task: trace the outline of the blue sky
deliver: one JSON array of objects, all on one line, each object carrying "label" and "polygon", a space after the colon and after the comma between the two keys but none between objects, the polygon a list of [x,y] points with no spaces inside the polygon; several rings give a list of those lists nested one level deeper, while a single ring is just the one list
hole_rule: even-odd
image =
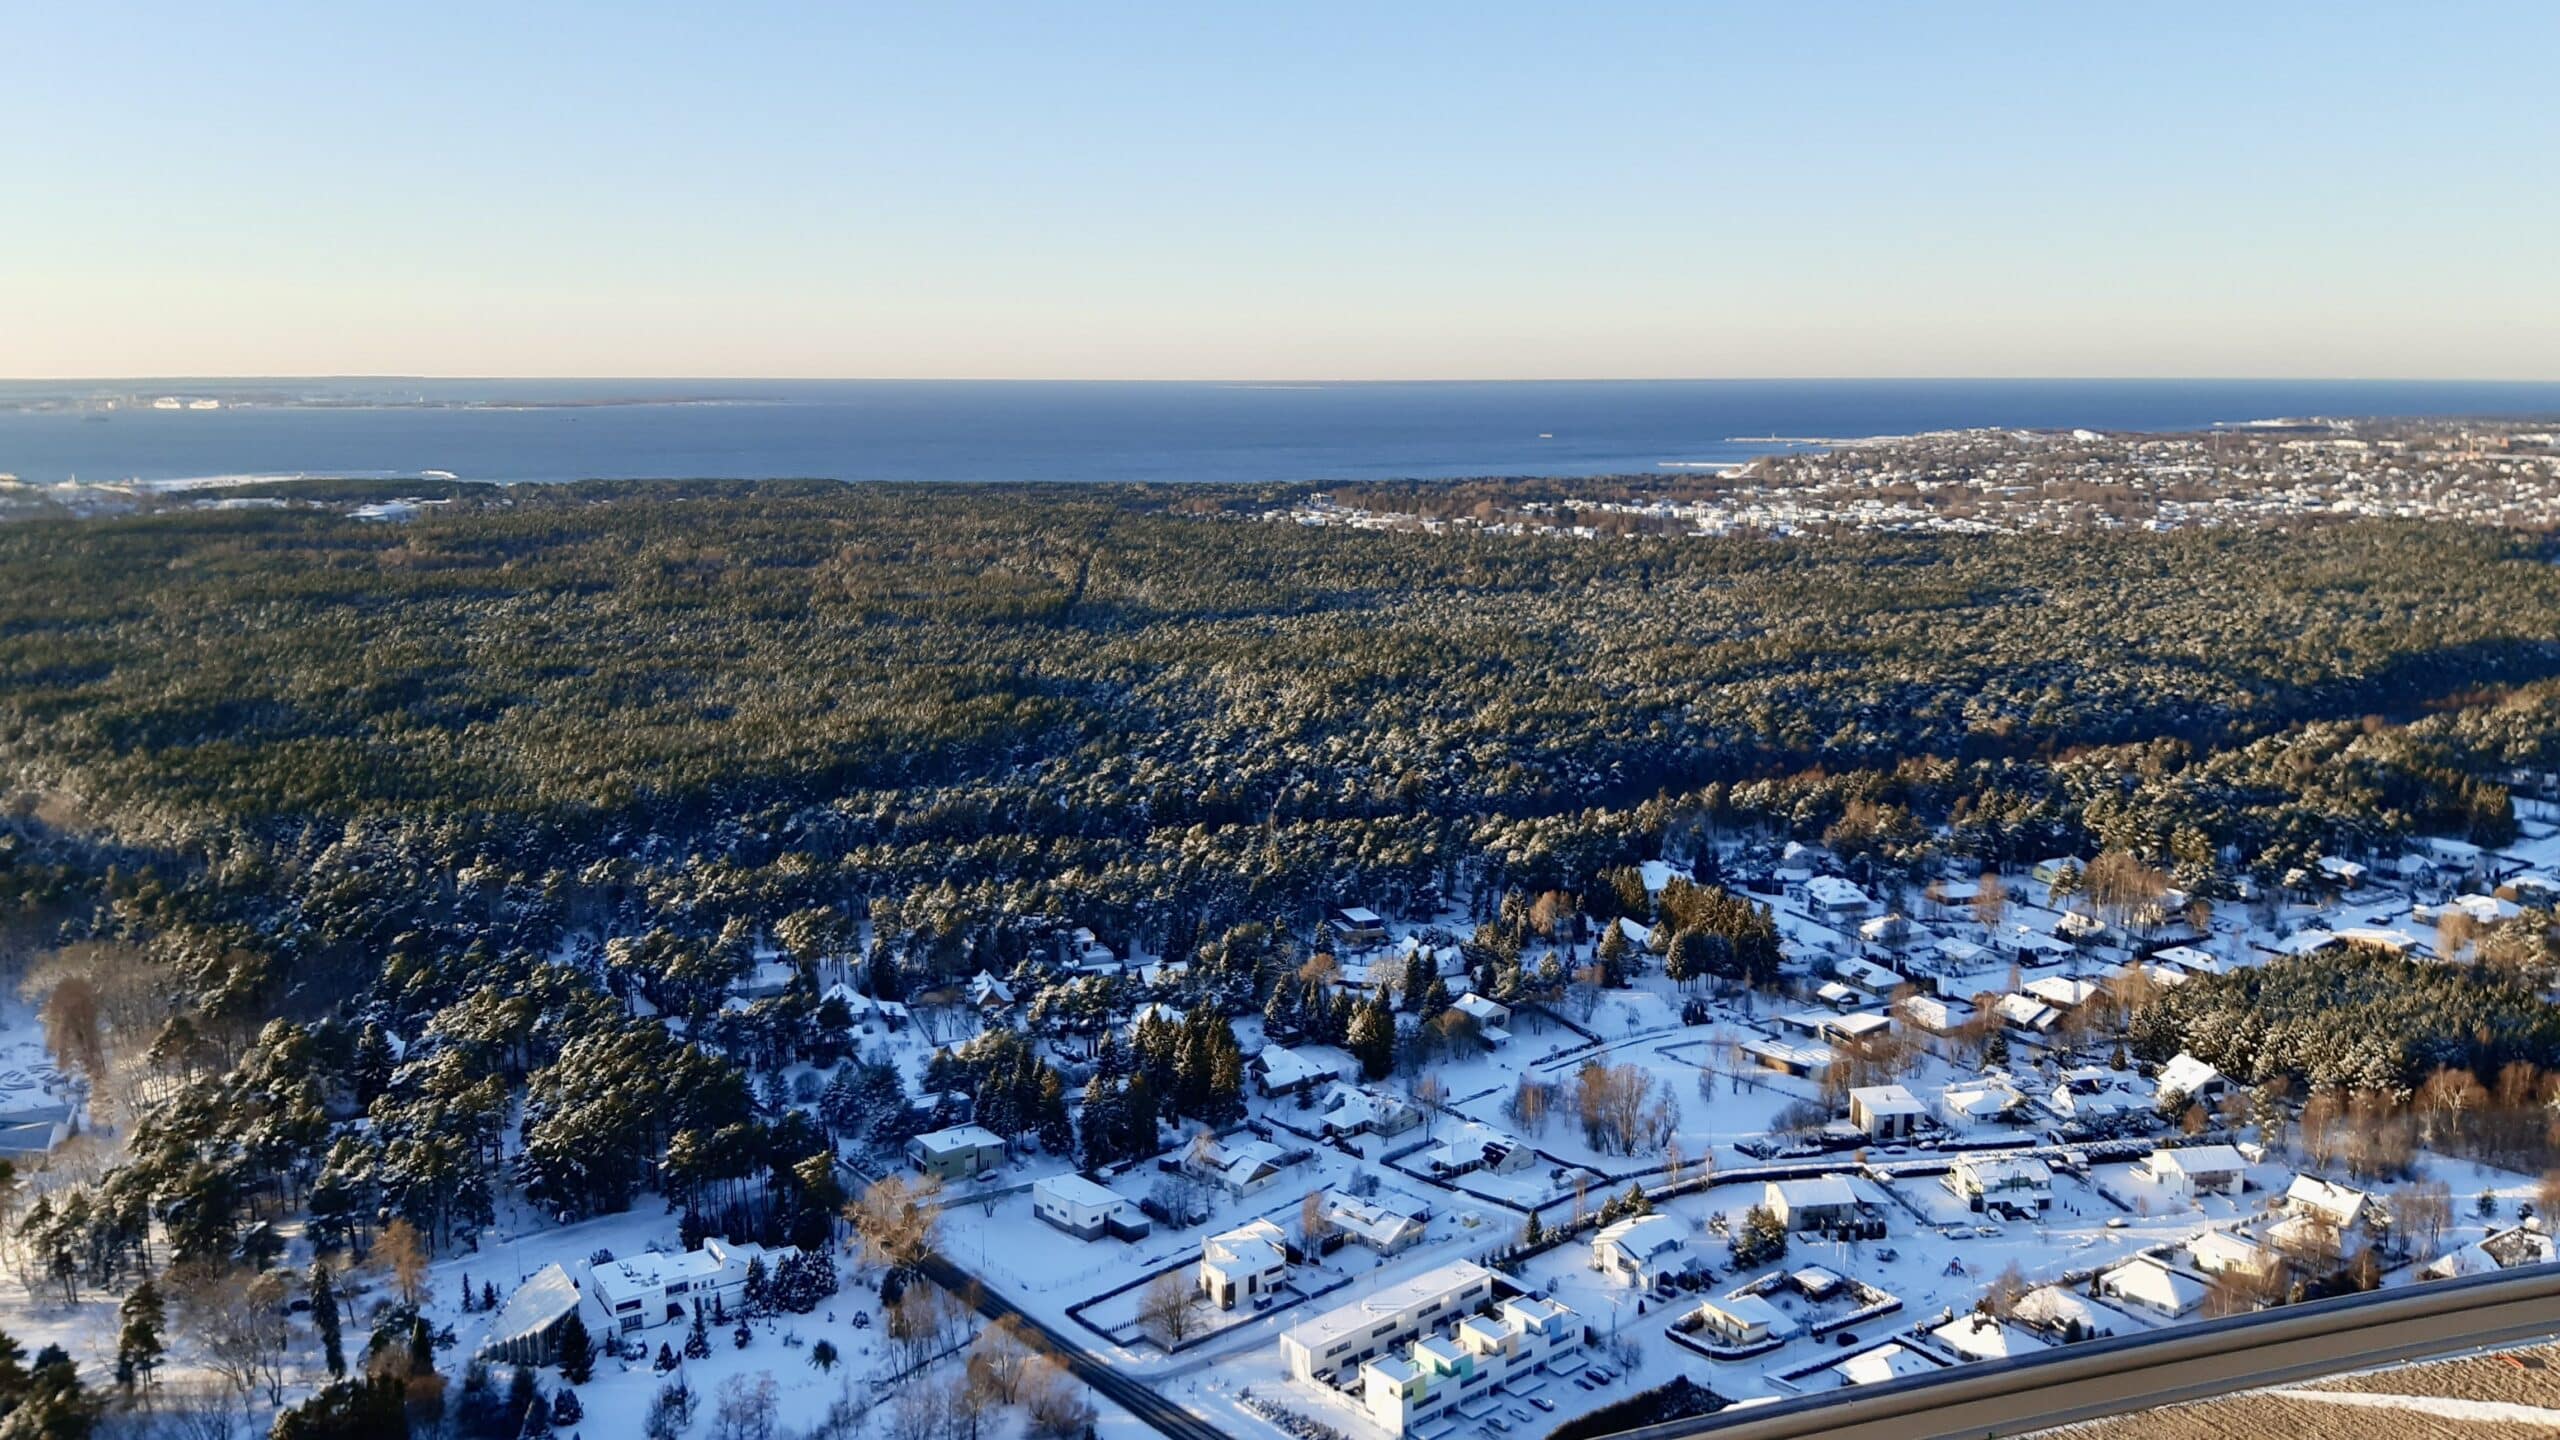
[{"label": "blue sky", "polygon": [[997,5],[124,5],[88,1],[17,8],[0,114],[0,376],[315,374],[1352,378],[1607,376],[2232,375],[2560,378],[2560,5],[2495,5]]}]

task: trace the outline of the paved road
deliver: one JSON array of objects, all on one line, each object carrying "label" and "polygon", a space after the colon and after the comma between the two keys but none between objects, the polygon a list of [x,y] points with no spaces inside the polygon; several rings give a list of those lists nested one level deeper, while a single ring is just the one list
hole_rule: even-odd
[{"label": "paved road", "polygon": [[974,1295],[977,1310],[990,1321],[1010,1316],[1029,1329],[1082,1380],[1099,1393],[1123,1407],[1170,1440],[1228,1440],[1223,1431],[1139,1381],[1117,1371],[1065,1335],[1010,1302],[947,1259],[938,1255],[929,1257],[919,1268],[936,1284],[955,1294]]},{"label": "paved road", "polygon": [[2480,1347],[2524,1342],[2560,1334],[2560,1264],[2369,1294],[2059,1349],[2023,1360],[1972,1366],[1850,1394],[1837,1393],[1624,1432],[1613,1440],[1970,1440],[2007,1435]]}]

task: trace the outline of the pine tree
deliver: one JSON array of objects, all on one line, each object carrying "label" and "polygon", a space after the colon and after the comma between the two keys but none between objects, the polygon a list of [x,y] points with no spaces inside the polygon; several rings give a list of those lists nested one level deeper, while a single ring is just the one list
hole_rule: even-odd
[{"label": "pine tree", "polygon": [[1352,1022],[1347,1046],[1361,1062],[1364,1077],[1373,1081],[1385,1078],[1393,1069],[1396,1034],[1394,1012],[1388,1007],[1385,992],[1381,987],[1370,1003],[1360,1008]]},{"label": "pine tree", "polygon": [[519,1366],[514,1368],[500,1418],[502,1427],[497,1433],[503,1436],[523,1434],[537,1412],[547,1421],[548,1406],[541,1394],[530,1368]]},{"label": "pine tree", "polygon": [[744,1279],[741,1297],[741,1316],[758,1316],[769,1314],[772,1308],[770,1277],[761,1256],[751,1257]]},{"label": "pine tree", "polygon": [[332,1379],[344,1379],[346,1370],[340,1314],[331,1271],[325,1261],[315,1261],[308,1276],[313,1323],[322,1344],[324,1359]]},{"label": "pine tree", "polygon": [[583,1407],[574,1389],[564,1384],[553,1396],[551,1408],[551,1420],[555,1429],[576,1425],[583,1419]]},{"label": "pine tree", "polygon": [[165,1354],[164,1332],[166,1321],[164,1303],[150,1278],[146,1276],[121,1304],[116,1370],[119,1381],[130,1389],[137,1381],[147,1393],[154,1382],[154,1374]]},{"label": "pine tree", "polygon": [[674,1370],[678,1363],[676,1355],[666,1343],[662,1342],[654,1362],[655,1371],[662,1374]]},{"label": "pine tree", "polygon": [[710,1351],[703,1311],[697,1302],[684,1345],[684,1354],[693,1359],[703,1359],[709,1357]]}]

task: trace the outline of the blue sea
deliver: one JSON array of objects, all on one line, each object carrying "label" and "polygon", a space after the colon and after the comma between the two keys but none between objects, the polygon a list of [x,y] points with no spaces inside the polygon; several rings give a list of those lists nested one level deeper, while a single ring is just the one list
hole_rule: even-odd
[{"label": "blue sea", "polygon": [[[169,480],[251,475],[449,475],[486,482],[544,482],[596,477],[801,477],[909,481],[1279,481],[1672,472],[1766,453],[1773,437],[1800,442],[1977,426],[2169,431],[2284,417],[2413,415],[2560,416],[2560,383],[2089,381],[1734,381],[1278,384],[826,381],[165,380],[0,383],[0,471],[31,482]],[[154,401],[210,402],[220,408],[155,408]]]}]

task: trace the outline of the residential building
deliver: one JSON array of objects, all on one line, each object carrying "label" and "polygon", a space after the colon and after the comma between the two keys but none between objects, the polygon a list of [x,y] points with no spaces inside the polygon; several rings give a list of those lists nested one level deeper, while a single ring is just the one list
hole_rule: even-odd
[{"label": "residential building", "polygon": [[1235,1229],[1205,1239],[1197,1274],[1203,1294],[1221,1309],[1232,1309],[1240,1300],[1250,1303],[1274,1290],[1286,1272],[1289,1256],[1285,1233],[1271,1220],[1257,1219]]},{"label": "residential building", "polygon": [[2200,1277],[2177,1270],[2156,1256],[2140,1255],[2100,1274],[2098,1284],[2099,1294],[2173,1319],[2184,1318],[2200,1310],[2210,1292],[2210,1284]]},{"label": "residential building", "polygon": [[1478,1034],[1488,1045],[1498,1048],[1508,1043],[1511,1037],[1509,1027],[1513,1014],[1511,1008],[1470,991],[1454,1002],[1452,1008],[1467,1015],[1475,1022]]},{"label": "residential building", "polygon": [[1801,1330],[1798,1322],[1760,1295],[1747,1291],[1738,1291],[1729,1295],[1702,1301],[1694,1312],[1716,1343],[1730,1349],[1790,1338]]},{"label": "residential building", "polygon": [[1341,943],[1347,947],[1366,948],[1384,945],[1388,938],[1383,917],[1372,910],[1362,907],[1342,907],[1334,911],[1331,924]]},{"label": "residential building", "polygon": [[1872,911],[1873,901],[1858,885],[1844,878],[1826,875],[1815,875],[1790,888],[1791,898],[1795,898],[1814,919],[1834,922],[1853,921],[1867,916]]},{"label": "residential building", "polygon": [[2053,1172],[2044,1159],[1999,1155],[1969,1155],[1958,1158],[1941,1183],[1977,1211],[2001,1211],[2028,1218],[2051,1207]]},{"label": "residential building", "polygon": [[1327,1189],[1319,1201],[1321,1217],[1334,1230],[1382,1257],[1399,1253],[1425,1240],[1431,1211],[1426,1206],[1407,1200],[1356,1197]]},{"label": "residential building", "polygon": [[690,1318],[694,1304],[733,1311],[743,1296],[748,1270],[759,1259],[769,1275],[788,1251],[712,1238],[695,1251],[649,1252],[626,1259],[594,1262],[588,1271],[595,1299],[616,1331],[622,1334]]},{"label": "residential building", "polygon": [[2209,1194],[2236,1196],[2244,1189],[2247,1160],[2229,1145],[2207,1145],[2155,1150],[2146,1161],[2150,1178],[2174,1195],[2184,1198],[2194,1198]]},{"label": "residential building", "polygon": [[1764,1204],[1780,1222],[1796,1232],[1833,1231],[1852,1224],[1858,1217],[1860,1205],[1848,1180],[1834,1174],[1806,1178],[1764,1182]]},{"label": "residential building", "polygon": [[1277,1177],[1286,1158],[1275,1144],[1254,1138],[1226,1139],[1204,1134],[1185,1150],[1177,1168],[1193,1177],[1218,1186],[1237,1197],[1253,1194],[1269,1186]]},{"label": "residential building", "polygon": [[1836,1057],[1833,1050],[1825,1045],[1756,1037],[1743,1043],[1740,1050],[1760,1069],[1817,1080],[1827,1074]]},{"label": "residential building", "polygon": [[2009,1359],[2049,1349],[2049,1343],[1992,1316],[1975,1312],[1957,1317],[1929,1330],[1929,1337],[1969,1361],[1992,1361]]},{"label": "residential building", "polygon": [[1152,1223],[1134,1202],[1083,1176],[1072,1172],[1044,1178],[1033,1185],[1033,1211],[1036,1217],[1080,1239],[1090,1241],[1106,1234],[1125,1240],[1145,1238],[1151,1231]]},{"label": "residential building", "polygon": [[1249,1063],[1249,1070],[1258,1093],[1265,1099],[1297,1093],[1338,1081],[1342,1074],[1335,1064],[1310,1051],[1267,1044]]},{"label": "residential building", "polygon": [[2384,1218],[2378,1201],[2369,1193],[2309,1175],[2297,1175],[2291,1182],[2282,1202],[2285,1210],[2293,1216],[2315,1218],[2343,1233],[2351,1233],[2379,1224]]},{"label": "residential building", "polygon": [[2171,1096],[2209,1105],[2229,1093],[2232,1084],[2217,1069],[2187,1052],[2182,1051],[2161,1067],[2155,1082],[2157,1092],[2165,1104]]},{"label": "residential building", "polygon": [[1555,1301],[1523,1297],[1501,1301],[1492,1316],[1468,1314],[1443,1333],[1422,1334],[1408,1343],[1406,1354],[1386,1354],[1361,1366],[1361,1400],[1371,1419],[1395,1436],[1444,1424],[1456,1408],[1524,1376],[1544,1370],[1554,1360],[1581,1347],[1581,1333],[1573,1311]]},{"label": "residential building", "polygon": [[1434,1178],[1444,1180],[1479,1170],[1497,1174],[1515,1173],[1529,1168],[1536,1162],[1536,1152],[1526,1141],[1478,1122],[1461,1121],[1441,1135],[1436,1146],[1417,1155],[1412,1163]]},{"label": "residential building", "polygon": [[1829,1368],[1843,1387],[1878,1384],[1914,1375],[1933,1373],[1946,1367],[1945,1362],[1895,1342],[1890,1342],[1850,1357]]},{"label": "residential building", "polygon": [[1624,1218],[1600,1229],[1592,1241],[1593,1265],[1606,1275],[1639,1288],[1650,1288],[1664,1278],[1688,1274],[1698,1268],[1698,1258],[1692,1250],[1686,1225],[1667,1215],[1656,1213]]},{"label": "residential building", "polygon": [[1849,1120],[1871,1138],[1880,1141],[1906,1139],[1913,1135],[1928,1114],[1928,1106],[1901,1083],[1853,1088],[1849,1091]]},{"label": "residential building", "polygon": [[952,1127],[915,1136],[907,1145],[908,1158],[919,1170],[944,1180],[969,1179],[1001,1165],[1005,1159],[1005,1145],[1001,1138],[985,1128],[972,1124]]},{"label": "residential building", "polygon": [[1465,1313],[1493,1300],[1497,1272],[1472,1261],[1461,1260],[1434,1268],[1294,1326],[1281,1336],[1280,1347],[1290,1376],[1340,1385],[1355,1376],[1363,1363],[1419,1336],[1424,1327],[1451,1315]]},{"label": "residential building", "polygon": [[2264,1274],[2274,1265],[2276,1257],[2252,1239],[2229,1231],[2210,1230],[2191,1238],[2186,1245],[2190,1266],[2202,1275],[2217,1276],[2227,1273]]},{"label": "residential building", "polygon": [[1319,1133],[1329,1138],[1374,1133],[1386,1138],[1399,1135],[1420,1125],[1425,1117],[1419,1107],[1385,1090],[1337,1083],[1327,1090],[1317,1108]]}]

